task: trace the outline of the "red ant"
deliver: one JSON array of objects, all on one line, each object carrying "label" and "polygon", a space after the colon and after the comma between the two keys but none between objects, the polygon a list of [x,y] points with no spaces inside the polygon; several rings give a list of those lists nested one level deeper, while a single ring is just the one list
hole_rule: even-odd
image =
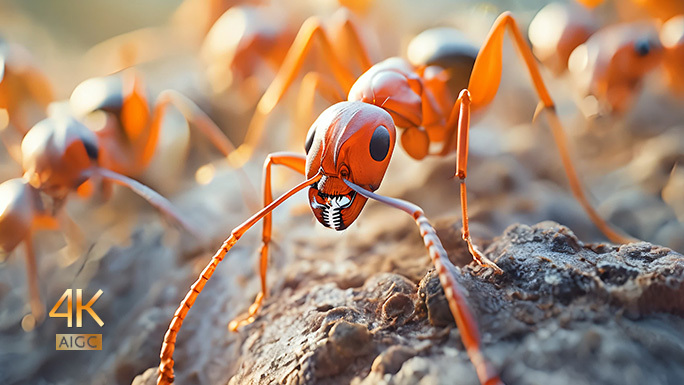
[{"label": "red ant", "polygon": [[[139,76],[133,70],[123,73],[121,87],[112,86],[111,79],[97,78],[86,81],[73,91],[70,107],[82,115],[97,110],[105,112],[105,121],[95,133],[68,113],[62,111],[40,122],[30,129],[22,141],[21,154],[24,177],[10,180],[0,185],[0,253],[11,253],[21,242],[25,243],[28,272],[30,303],[34,320],[39,321],[44,317],[44,308],[39,293],[35,257],[32,245],[32,232],[42,229],[57,229],[67,216],[60,210],[69,194],[76,191],[83,196],[92,193],[92,182],[102,180],[108,188],[114,183],[126,186],[141,196],[160,211],[173,219],[194,235],[202,239],[166,199],[150,188],[133,179],[139,177],[149,163],[156,149],[162,120],[169,105],[177,107],[192,126],[198,129],[226,156],[234,147],[208,116],[189,99],[177,92],[168,90],[160,94],[151,113]],[[47,208],[41,198],[41,193],[52,199],[51,208]]]},{"label": "red ant", "polygon": [[[145,88],[140,77],[136,71],[128,70],[119,75],[88,79],[77,86],[72,93],[70,101],[71,108],[79,116],[84,117],[96,111],[104,113],[104,119],[95,130],[100,146],[100,161],[103,167],[133,178],[139,178],[148,167],[157,148],[162,123],[168,107],[173,106],[183,115],[190,127],[196,129],[205,137],[226,157],[235,149],[233,144],[207,114],[190,99],[175,90],[165,90],[160,93],[151,108],[145,93]],[[245,201],[249,206],[256,206],[252,197],[252,186],[244,172],[241,168],[238,172],[241,179]]]},{"label": "red ant", "polygon": [[[629,107],[645,76],[659,65],[663,65],[664,74],[669,87],[675,92],[684,94],[683,68],[684,58],[684,15],[671,15],[658,29],[657,24],[651,20],[617,24],[598,29],[597,23],[587,10],[572,4],[552,3],[543,8],[530,23],[529,36],[535,52],[543,62],[551,62],[551,68],[559,74],[568,68],[575,85],[586,102],[580,104],[591,115],[598,108],[598,112],[624,112]],[[597,5],[593,0],[589,5]]]},{"label": "red ant", "polygon": [[[231,7],[218,18],[207,33],[202,45],[201,55],[206,67],[206,74],[215,93],[222,93],[230,88],[239,87],[240,103],[252,106],[257,96],[263,92],[263,88],[254,87],[265,72],[275,73],[282,62],[293,39],[295,31],[291,31],[281,9],[277,9],[274,3],[270,6],[240,5]],[[259,88],[256,92],[253,88]]]},{"label": "red ant", "polygon": [[[32,236],[35,231],[43,229],[57,229],[64,220],[69,220],[61,210],[69,194],[83,187],[86,182],[94,178],[101,178],[127,187],[145,199],[153,206],[194,234],[193,227],[186,222],[169,201],[148,187],[130,178],[102,166],[99,161],[101,152],[98,139],[93,132],[71,116],[64,114],[42,120],[29,130],[22,142],[21,146],[23,177],[8,180],[0,185],[0,253],[9,254],[22,242],[25,246],[31,311],[34,321],[40,322],[44,318],[45,308],[40,298],[35,257],[32,242]],[[51,200],[45,202],[42,198],[42,193]]]},{"label": "red ant", "polygon": [[[272,224],[270,212],[295,193],[308,187],[309,204],[317,220],[326,227],[342,231],[355,221],[368,199],[374,199],[412,215],[418,225],[429,255],[437,271],[466,349],[482,384],[496,384],[502,382],[482,354],[478,327],[453,273],[458,269],[451,264],[439,240],[420,207],[408,202],[375,194],[383,178],[393,151],[396,138],[396,126],[402,127],[401,143],[408,154],[419,160],[429,154],[441,155],[456,151],[456,175],[459,179],[463,228],[462,235],[475,262],[500,274],[502,270],[478,250],[471,240],[468,223],[466,183],[469,127],[471,111],[482,111],[496,95],[502,72],[502,53],[504,32],[508,30],[532,78],[533,85],[541,100],[537,113],[546,112],[574,193],[594,222],[610,240],[622,243],[632,240],[615,231],[598,216],[585,197],[570,160],[562,127],[555,111],[554,104],[543,83],[532,53],[511,14],[507,12],[498,17],[474,62],[468,86],[454,99],[447,86],[449,68],[436,67],[431,62],[461,60],[464,52],[461,45],[436,47],[430,62],[415,66],[400,58],[391,58],[372,66],[368,64],[366,72],[356,80],[343,63],[317,17],[308,19],[302,26],[277,76],[260,101],[257,110],[264,116],[275,106],[292,83],[313,43],[318,40],[324,50],[324,58],[343,89],[349,90],[347,101],[340,101],[324,111],[309,129],[305,143],[306,155],[290,153],[273,153],[267,157],[264,167],[264,208],[234,229],[192,286],[175,313],[165,336],[160,355],[158,384],[173,383],[174,351],[178,332],[189,310],[220,262],[243,234],[260,220],[264,219],[260,263],[261,290],[246,316],[231,321],[229,328],[233,330],[253,321],[267,293],[265,278]],[[271,167],[276,164],[285,166],[306,175],[306,180],[273,201],[271,187]],[[370,63],[369,57],[359,37],[354,23],[347,18],[343,31],[356,48],[360,63]],[[321,83],[330,96],[332,89]]]}]

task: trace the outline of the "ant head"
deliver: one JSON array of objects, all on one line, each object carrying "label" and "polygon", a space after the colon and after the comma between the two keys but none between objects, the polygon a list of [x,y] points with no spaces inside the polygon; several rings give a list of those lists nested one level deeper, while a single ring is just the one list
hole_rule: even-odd
[{"label": "ant head", "polygon": [[7,254],[13,251],[20,242],[24,240],[29,231],[36,211],[37,205],[40,205],[40,198],[37,191],[25,180],[20,178],[15,178],[0,184],[0,260],[4,259],[3,254]]},{"label": "ant head", "polygon": [[24,138],[21,145],[22,159],[22,164],[25,176],[33,187],[42,191],[54,198],[63,198],[72,190],[79,186],[88,179],[88,171],[97,164],[98,154],[97,140],[95,134],[81,123],[69,115],[59,115],[41,121],[31,128]]},{"label": "ant head", "polygon": [[627,36],[624,43],[625,54],[621,55],[619,50],[612,60],[621,61],[620,67],[626,76],[641,77],[661,63],[663,54],[663,47],[660,41],[655,27],[649,23],[639,23],[632,26],[632,28],[623,32]]},{"label": "ant head", "polygon": [[325,226],[338,230],[346,229],[359,215],[368,198],[359,195],[345,184],[344,180],[350,181],[370,191],[374,191],[379,187],[388,166],[394,146],[396,135],[395,125],[389,113],[379,107],[358,101],[337,103],[323,112],[310,128],[305,145],[307,156],[306,174],[309,179],[318,173],[323,175],[320,181],[309,188],[309,203],[318,221]]}]

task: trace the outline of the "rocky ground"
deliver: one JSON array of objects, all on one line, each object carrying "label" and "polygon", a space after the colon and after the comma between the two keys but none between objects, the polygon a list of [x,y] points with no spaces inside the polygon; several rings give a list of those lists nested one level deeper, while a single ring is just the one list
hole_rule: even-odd
[{"label": "rocky ground", "polygon": [[[600,243],[584,244],[567,228],[552,222],[543,222],[533,226],[513,225],[485,249],[504,271],[499,277],[471,263],[454,272],[463,286],[480,325],[487,356],[500,371],[502,380],[509,384],[677,384],[684,381],[684,369],[680,364],[684,358],[684,296],[684,260],[679,253],[644,242],[619,247]],[[186,335],[205,332],[201,325],[188,325],[176,356],[180,373],[179,383],[193,383],[212,374],[231,384],[454,384],[474,384],[478,383],[445,303],[441,287],[424,254],[417,246],[403,255],[384,254],[386,243],[362,243],[352,252],[356,275],[341,273],[311,274],[309,258],[286,267],[280,290],[275,290],[256,322],[244,328],[226,348],[238,354],[226,362],[214,356],[213,367],[202,373],[184,371],[197,357],[188,350],[191,338],[197,344],[203,337]],[[456,263],[469,259],[466,251],[455,239],[459,225],[447,220],[438,224],[440,234],[447,240],[449,253]],[[413,229],[397,227],[383,231],[379,239],[407,238],[419,244]],[[153,368],[133,382],[139,385],[156,372]],[[210,351],[216,342],[206,341],[205,348]]]}]

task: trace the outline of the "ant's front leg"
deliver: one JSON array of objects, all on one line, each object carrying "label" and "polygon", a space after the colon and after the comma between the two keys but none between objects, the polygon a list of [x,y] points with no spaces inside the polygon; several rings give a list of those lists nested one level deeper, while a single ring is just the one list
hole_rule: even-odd
[{"label": "ant's front leg", "polygon": [[[481,384],[492,385],[502,384],[499,376],[483,355],[478,327],[467,300],[464,289],[454,277],[453,272],[459,270],[450,261],[434,229],[425,216],[423,210],[418,206],[412,203],[398,199],[379,195],[365,189],[347,180],[343,181],[355,191],[369,199],[373,199],[405,212],[412,216],[418,226],[429,255],[437,272],[451,311],[461,335],[462,342],[476,371]],[[492,263],[495,268],[501,270]]]},{"label": "ant's front leg", "polygon": [[[475,246],[472,241],[469,230],[467,207],[467,195],[466,182],[469,141],[468,137],[470,125],[470,110],[471,106],[470,93],[466,88],[461,92],[452,110],[447,126],[450,136],[445,143],[441,153],[448,153],[455,147],[457,155],[456,172],[460,185],[460,193],[462,216],[462,238],[467,244],[469,250],[475,261],[480,265],[491,268],[498,274],[503,272],[496,264],[481,253]],[[452,138],[454,133],[456,133],[455,138]]]},{"label": "ant's front leg", "polygon": [[[174,378],[174,373],[173,368],[174,364],[173,355],[175,348],[177,335],[187,314],[205,285],[211,277],[219,264],[224,258],[228,252],[242,236],[245,232],[279,205],[296,193],[313,184],[317,183],[321,178],[322,174],[317,174],[291,189],[276,200],[272,202],[234,229],[218,251],[217,251],[188,292],[182,301],[174,314],[173,318],[165,335],[160,354],[159,377],[158,375],[157,385],[167,385],[173,382]],[[295,165],[298,161],[294,160]]]},{"label": "ant's front leg", "polygon": [[[262,243],[260,249],[260,257],[259,270],[261,282],[261,290],[254,302],[250,307],[247,314],[238,317],[229,323],[229,330],[235,331],[240,327],[252,323],[255,316],[262,306],[263,300],[267,295],[267,288],[266,277],[268,262],[269,245],[272,233],[272,215],[270,212],[263,217]],[[306,157],[302,154],[280,152],[267,155],[264,165],[263,179],[264,193],[264,208],[272,203],[273,199],[271,184],[271,169],[272,165],[283,165],[304,175],[306,164]]]}]

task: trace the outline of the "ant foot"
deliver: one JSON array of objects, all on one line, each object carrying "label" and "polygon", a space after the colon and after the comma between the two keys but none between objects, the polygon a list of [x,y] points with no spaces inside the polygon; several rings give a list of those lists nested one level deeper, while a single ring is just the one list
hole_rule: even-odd
[{"label": "ant foot", "polygon": [[228,326],[229,331],[236,332],[238,328],[248,325],[255,321],[255,317],[256,313],[260,310],[264,297],[263,293],[261,291],[257,296],[254,302],[250,307],[247,313],[237,317],[231,321]]},{"label": "ant foot", "polygon": [[488,268],[492,269],[493,272],[498,275],[503,274],[503,270],[494,262],[489,259],[485,256],[468,240],[469,251],[470,251],[473,258],[479,265]]}]

